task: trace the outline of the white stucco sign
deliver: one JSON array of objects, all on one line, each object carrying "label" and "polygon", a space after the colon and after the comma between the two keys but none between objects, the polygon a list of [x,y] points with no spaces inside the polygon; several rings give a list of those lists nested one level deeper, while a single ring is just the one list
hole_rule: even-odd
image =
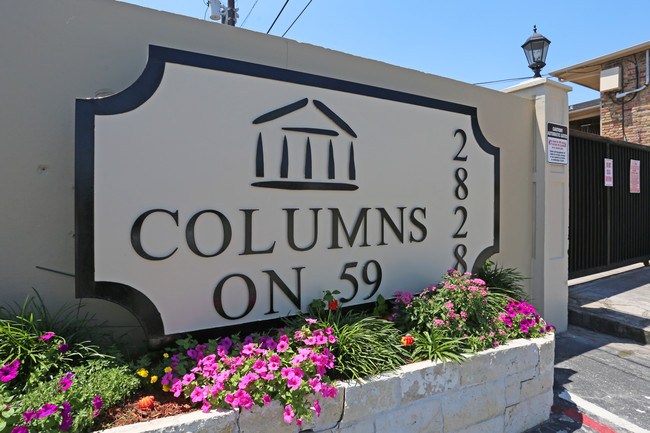
[{"label": "white stucco sign", "polygon": [[419,290],[438,281],[447,268],[470,270],[498,250],[499,211],[499,151],[482,136],[474,107],[407,93],[267,66],[152,46],[147,66],[138,81],[124,91],[104,99],[78,100],[76,126],[77,296],[106,298],[130,309],[139,317],[151,337],[276,318],[303,310],[326,289],[338,289],[347,305],[371,302],[380,294],[390,298],[395,290]]}]

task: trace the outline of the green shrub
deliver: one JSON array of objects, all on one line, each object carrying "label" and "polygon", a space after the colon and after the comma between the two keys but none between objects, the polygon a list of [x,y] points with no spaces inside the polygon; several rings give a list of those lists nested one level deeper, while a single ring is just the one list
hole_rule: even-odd
[{"label": "green shrub", "polygon": [[528,301],[528,296],[524,289],[522,282],[525,278],[520,272],[513,268],[509,268],[499,267],[497,264],[487,260],[477,273],[477,277],[483,280],[490,289],[492,293],[500,293],[518,301]]},{"label": "green shrub", "polygon": [[491,292],[483,280],[474,277],[469,273],[462,274],[458,271],[452,271],[443,277],[443,281],[436,286],[430,286],[417,295],[406,292],[397,292],[395,301],[397,309],[394,321],[403,332],[424,335],[428,334],[443,336],[449,341],[454,340],[458,343],[449,343],[448,347],[456,347],[455,352],[459,353],[466,349],[477,351],[501,344],[506,340],[506,332],[496,319],[508,301],[505,295]]},{"label": "green shrub", "polygon": [[[135,391],[139,385],[139,380],[133,373],[131,367],[124,365],[120,366],[109,360],[91,360],[86,365],[77,367],[57,378],[47,381],[19,396],[19,401],[15,407],[21,415],[15,424],[29,426],[30,431],[37,431],[43,433],[52,433],[60,431],[59,427],[66,425],[64,418],[69,417],[67,432],[82,432],[90,430],[94,422],[94,418],[100,411],[102,406],[108,407],[116,404]],[[53,407],[57,408],[55,412],[42,418],[37,418],[39,412]],[[33,418],[27,424],[25,416]],[[10,427],[0,432],[11,431]],[[67,406],[68,414],[64,415]]]}]

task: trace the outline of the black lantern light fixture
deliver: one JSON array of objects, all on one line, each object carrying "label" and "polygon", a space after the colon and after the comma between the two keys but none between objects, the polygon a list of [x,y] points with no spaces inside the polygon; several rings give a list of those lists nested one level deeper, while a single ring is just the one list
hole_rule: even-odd
[{"label": "black lantern light fixture", "polygon": [[541,77],[540,71],[546,64],[545,62],[549,46],[551,42],[545,37],[537,32],[536,26],[534,26],[534,32],[522,46],[526,56],[529,66],[535,73],[534,77]]}]

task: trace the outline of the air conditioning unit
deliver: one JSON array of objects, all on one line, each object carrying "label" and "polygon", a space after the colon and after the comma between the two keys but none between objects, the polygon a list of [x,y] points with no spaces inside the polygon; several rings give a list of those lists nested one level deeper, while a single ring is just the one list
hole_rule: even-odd
[{"label": "air conditioning unit", "polygon": [[615,67],[607,69],[601,71],[600,76],[600,92],[606,92],[613,91],[621,89],[621,69],[620,65]]}]

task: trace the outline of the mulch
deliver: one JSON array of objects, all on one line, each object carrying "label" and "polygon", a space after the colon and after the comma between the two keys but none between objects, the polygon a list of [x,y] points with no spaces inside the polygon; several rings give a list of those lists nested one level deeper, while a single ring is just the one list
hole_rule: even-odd
[{"label": "mulch", "polygon": [[[133,424],[171,416],[199,410],[199,407],[192,406],[190,402],[183,397],[175,398],[172,393],[163,391],[159,388],[151,390],[141,390],[125,400],[123,404],[102,410],[95,420],[95,429],[103,429]],[[140,409],[137,402],[142,398],[148,396],[154,396],[154,405],[152,409]]]}]

